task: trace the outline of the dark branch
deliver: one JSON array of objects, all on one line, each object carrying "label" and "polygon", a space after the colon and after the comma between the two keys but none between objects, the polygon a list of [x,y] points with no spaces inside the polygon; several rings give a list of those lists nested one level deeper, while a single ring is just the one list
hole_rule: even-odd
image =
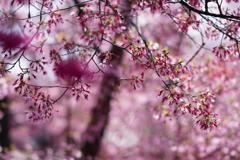
[{"label": "dark branch", "polygon": [[207,12],[209,11],[205,11],[199,10],[197,9],[185,2],[186,1],[181,0],[179,3],[186,7],[190,10],[195,12],[201,15],[203,15],[215,17],[226,19],[233,19],[240,20],[240,16],[230,15],[219,14],[211,13]]},{"label": "dark branch", "polygon": [[186,66],[195,58],[203,47],[204,47],[205,43],[202,43],[201,47],[200,47],[194,55],[189,59],[185,65]]}]

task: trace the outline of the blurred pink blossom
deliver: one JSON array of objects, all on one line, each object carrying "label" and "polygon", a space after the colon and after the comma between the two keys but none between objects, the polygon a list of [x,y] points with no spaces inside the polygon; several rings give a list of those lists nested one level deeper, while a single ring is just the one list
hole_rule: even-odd
[{"label": "blurred pink blossom", "polygon": [[15,31],[8,32],[6,31],[1,30],[0,33],[0,45],[3,49],[3,53],[4,52],[8,50],[15,49],[19,47],[20,47],[20,45],[24,43],[24,37],[20,35],[20,34]]},{"label": "blurred pink blossom", "polygon": [[81,78],[88,79],[92,78],[93,74],[89,69],[88,65],[83,63],[80,61],[76,59],[70,59],[68,60],[63,61],[55,68],[56,74],[56,75],[64,79],[79,78],[79,79]]}]

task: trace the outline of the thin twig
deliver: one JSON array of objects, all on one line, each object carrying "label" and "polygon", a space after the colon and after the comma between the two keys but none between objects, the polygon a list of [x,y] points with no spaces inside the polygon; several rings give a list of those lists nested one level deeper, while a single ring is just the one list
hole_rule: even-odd
[{"label": "thin twig", "polygon": [[193,56],[189,59],[185,65],[186,66],[195,58],[203,47],[204,47],[205,43],[202,43],[202,45],[200,47]]}]

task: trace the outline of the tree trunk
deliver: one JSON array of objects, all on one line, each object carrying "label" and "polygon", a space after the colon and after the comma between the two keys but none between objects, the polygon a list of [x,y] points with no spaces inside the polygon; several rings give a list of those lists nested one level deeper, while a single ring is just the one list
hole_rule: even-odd
[{"label": "tree trunk", "polygon": [[[105,75],[104,76],[102,80],[98,98],[97,103],[93,109],[92,112],[92,118],[85,132],[82,137],[82,141],[81,150],[84,156],[87,157],[96,157],[100,149],[101,141],[103,137],[105,129],[108,123],[109,117],[109,113],[111,109],[110,103],[112,98],[112,94],[115,90],[116,85],[115,87],[114,85],[117,79],[116,77],[117,77],[116,73],[112,72],[111,74]],[[111,63],[114,68],[112,69],[117,70],[119,66],[121,63],[123,56],[123,49],[117,46],[113,45],[112,48],[111,52],[120,57],[117,59],[114,57]],[[124,17],[126,23],[130,24],[131,20],[128,16],[129,16],[131,4],[129,0],[123,0],[125,1],[121,1],[121,12]],[[116,34],[118,35],[114,35],[116,40],[120,35]]]},{"label": "tree trunk", "polygon": [[[112,98],[112,94],[114,91],[116,86],[113,84],[115,83],[117,79],[116,80],[117,75],[113,74],[109,75],[104,75],[104,76],[101,83],[100,92],[97,102],[96,106],[93,108],[92,113],[92,118],[88,127],[84,134],[83,138],[83,142],[81,148],[82,153],[87,157],[89,156],[91,157],[95,157],[98,153],[100,148],[100,144],[103,136],[104,135],[104,131],[108,123],[110,108],[110,102]],[[119,58],[115,60],[114,67],[118,67],[121,62],[121,60],[123,55],[123,51],[122,49],[117,47],[118,46],[113,46],[112,51],[112,53],[119,56]]]},{"label": "tree trunk", "polygon": [[9,125],[10,116],[9,111],[9,107],[8,109],[9,105],[8,98],[6,97],[1,100],[0,101],[0,111],[3,112],[4,115],[3,115],[2,119],[0,119],[1,130],[0,131],[0,143],[3,150],[3,152],[9,149],[10,148],[10,144],[9,129],[10,128]]}]

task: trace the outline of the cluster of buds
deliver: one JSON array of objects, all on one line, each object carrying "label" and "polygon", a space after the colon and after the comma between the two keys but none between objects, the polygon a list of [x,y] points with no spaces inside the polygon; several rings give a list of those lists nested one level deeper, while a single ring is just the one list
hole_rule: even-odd
[{"label": "cluster of buds", "polygon": [[131,47],[130,45],[129,48],[132,54],[132,59],[135,60],[143,58],[144,55],[146,55],[146,48],[142,46],[141,45],[139,40],[138,39],[137,44],[132,43]]},{"label": "cluster of buds", "polygon": [[218,120],[215,118],[219,115],[210,112],[206,112],[205,114],[200,117],[197,117],[195,121],[197,126],[198,124],[202,130],[206,131],[210,131],[215,128],[218,127]]},{"label": "cluster of buds", "polygon": [[200,21],[196,20],[196,17],[195,16],[191,17],[189,17],[187,13],[179,13],[176,18],[176,21],[179,28],[179,31],[182,32],[187,33],[188,31],[188,29],[191,25],[193,29],[197,30],[199,29]]},{"label": "cluster of buds", "polygon": [[134,5],[133,8],[133,12],[137,11],[138,10],[146,10],[144,9],[150,8],[150,11],[153,13],[159,11],[163,12],[164,11],[169,8],[169,5],[167,4],[167,0],[131,0]]},{"label": "cluster of buds", "polygon": [[230,34],[231,36],[232,37],[237,39],[239,35],[239,29],[240,25],[239,22],[234,22],[228,21],[223,25],[225,26],[227,26],[223,29],[226,34]]},{"label": "cluster of buds", "polygon": [[[43,0],[43,4],[46,8],[53,9],[54,7],[54,3],[56,3],[56,1],[54,0]],[[63,4],[63,1],[65,0],[59,0],[57,1],[61,4]]]},{"label": "cluster of buds", "polygon": [[42,59],[36,60],[31,61],[30,65],[29,66],[31,67],[27,68],[21,68],[22,72],[18,74],[18,76],[19,78],[14,82],[15,86],[18,82],[19,83],[21,87],[22,84],[25,84],[24,78],[28,77],[27,78],[28,82],[29,81],[33,78],[35,79],[37,78],[35,74],[41,72],[42,72],[43,75],[46,75],[47,73],[44,67],[45,63],[46,65],[47,63],[48,62],[44,61],[45,57],[42,57]]},{"label": "cluster of buds", "polygon": [[205,34],[208,39],[213,40],[217,40],[218,39],[220,35],[219,31],[216,30],[216,29],[209,27],[207,27],[205,31]]},{"label": "cluster of buds", "polygon": [[63,20],[61,14],[53,11],[53,12],[50,13],[50,18],[46,23],[47,29],[46,30],[48,34],[52,34],[51,33],[52,28],[56,26],[58,22],[59,23],[63,23]]},{"label": "cluster of buds", "polygon": [[63,22],[63,20],[61,14],[57,12],[54,11],[50,13],[50,20],[51,18],[54,23],[57,22]]},{"label": "cluster of buds", "polygon": [[160,75],[164,77],[169,77],[170,79],[179,77],[182,74],[184,74],[188,72],[188,68],[182,64],[184,62],[182,61],[172,64],[171,61],[173,61],[169,58],[168,54],[170,53],[165,49],[160,53],[156,54],[156,55],[153,62],[154,62],[154,67],[155,65],[156,70],[159,74]]},{"label": "cluster of buds", "polygon": [[95,47],[101,45],[102,41],[102,37],[104,33],[105,32],[101,29],[99,28],[95,30],[86,30],[82,36],[81,37],[82,41],[83,39],[87,46],[88,45],[92,47]]},{"label": "cluster of buds", "polygon": [[119,56],[112,53],[108,51],[104,52],[100,52],[99,54],[99,58],[100,58],[102,62],[99,64],[103,66],[108,66],[112,67],[111,63],[110,63],[113,57],[118,58],[119,58]]},{"label": "cluster of buds", "polygon": [[120,15],[118,16],[108,15],[110,16],[102,16],[101,19],[102,20],[101,27],[111,32],[121,33],[123,31],[124,27],[121,27],[122,21],[122,19]]},{"label": "cluster of buds", "polygon": [[90,8],[90,4],[88,4],[84,7],[82,7],[80,8],[81,12],[80,15],[81,13],[81,15],[77,17],[80,27],[81,25],[83,28],[87,28],[88,24],[94,21],[94,19],[95,19],[99,18],[100,14],[95,14],[94,11],[93,12]]},{"label": "cluster of buds", "polygon": [[141,83],[145,82],[143,81],[144,75],[144,73],[142,72],[140,77],[138,76],[136,76],[132,75],[131,78],[131,85],[133,86],[134,90],[138,89],[142,89],[143,87]]},{"label": "cluster of buds", "polygon": [[[34,72],[38,73],[40,70],[44,75],[47,74],[46,70],[45,70],[43,65],[47,64],[47,62],[43,60],[45,60],[45,57],[42,57],[41,59],[33,61],[30,63],[30,67]],[[34,78],[36,78],[35,76]]]},{"label": "cluster of buds", "polygon": [[231,52],[230,51],[229,47],[225,45],[221,45],[213,48],[213,53],[215,53],[217,57],[223,60],[227,60],[228,59]]},{"label": "cluster of buds", "polygon": [[76,82],[75,82],[71,89],[72,89],[73,94],[72,95],[76,97],[76,101],[80,101],[81,95],[83,95],[83,96],[87,101],[89,96],[90,90],[89,92],[90,86],[90,85],[86,83],[80,82],[82,81],[78,81]]},{"label": "cluster of buds", "polygon": [[[187,95],[183,93],[175,91],[171,91],[171,93],[170,93],[166,91],[168,89],[162,90],[161,90],[158,95],[159,99],[161,96],[162,98],[161,104],[168,102],[169,109],[173,110],[172,114],[177,114],[179,110],[181,114],[187,114],[193,117],[197,126],[198,124],[203,131],[209,131],[218,126],[217,122],[217,118],[218,114],[212,113],[211,109],[212,109],[215,97],[215,96],[211,91],[207,89],[207,90],[194,97],[190,97],[190,95]],[[153,115],[156,115],[155,111]],[[171,111],[167,113],[171,114]]]},{"label": "cluster of buds", "polygon": [[[21,73],[18,75],[19,77],[13,84],[15,87],[15,92],[16,92],[24,98],[26,102],[29,102],[36,99],[36,95],[38,94],[40,88],[38,87],[28,85],[24,79],[25,74]],[[35,77],[35,75],[32,76]],[[29,80],[29,77],[28,78]]]},{"label": "cluster of buds", "polygon": [[217,123],[217,117],[218,115],[214,113],[210,110],[213,106],[215,96],[211,91],[207,89],[206,91],[193,98],[192,103],[187,103],[178,108],[184,113],[188,113],[193,116],[193,117],[195,121],[196,125],[199,125],[201,129],[205,131],[209,131],[218,126]]},{"label": "cluster of buds", "polygon": [[52,49],[54,50],[51,50],[49,54],[50,56],[51,62],[54,62],[54,66],[58,66],[62,61],[62,60],[59,54],[56,50]]},{"label": "cluster of buds", "polygon": [[34,98],[35,98],[35,100],[32,106],[30,106],[30,110],[25,112],[26,119],[32,123],[43,122],[50,119],[54,114],[55,110],[53,108],[53,101],[51,100],[49,95],[47,96],[42,92],[38,92]]},{"label": "cluster of buds", "polygon": [[32,103],[32,104],[29,109],[30,110],[25,112],[25,113],[27,120],[33,123],[43,121],[48,120],[52,117],[55,110],[53,108],[53,100],[51,100],[49,95],[46,96],[45,93],[40,91],[40,87],[33,86],[28,84],[24,81],[24,74],[20,74],[19,76],[20,78],[15,81],[13,85],[15,85],[15,91],[23,97],[27,103]]},{"label": "cluster of buds", "polygon": [[23,26],[24,29],[27,29],[27,32],[31,32],[35,29],[39,29],[40,28],[40,24],[41,25],[44,23],[40,23],[39,26],[35,27],[37,26],[33,23],[33,21],[29,19],[28,18]]},{"label": "cluster of buds", "polygon": [[[86,5],[85,7],[81,7],[81,15],[77,17],[79,24],[83,29],[84,33],[80,36],[83,41],[87,45],[94,46],[98,46],[102,43],[102,39],[103,37],[106,39],[111,39],[113,33],[120,33],[125,28],[123,27],[122,26],[122,17],[116,9],[116,6],[105,6],[104,10],[104,14],[100,13],[95,13],[95,12],[91,7],[90,9],[90,5]],[[93,29],[92,25],[96,27]]]},{"label": "cluster of buds", "polygon": [[200,6],[200,0],[188,0],[189,3],[194,7],[199,8]]}]

